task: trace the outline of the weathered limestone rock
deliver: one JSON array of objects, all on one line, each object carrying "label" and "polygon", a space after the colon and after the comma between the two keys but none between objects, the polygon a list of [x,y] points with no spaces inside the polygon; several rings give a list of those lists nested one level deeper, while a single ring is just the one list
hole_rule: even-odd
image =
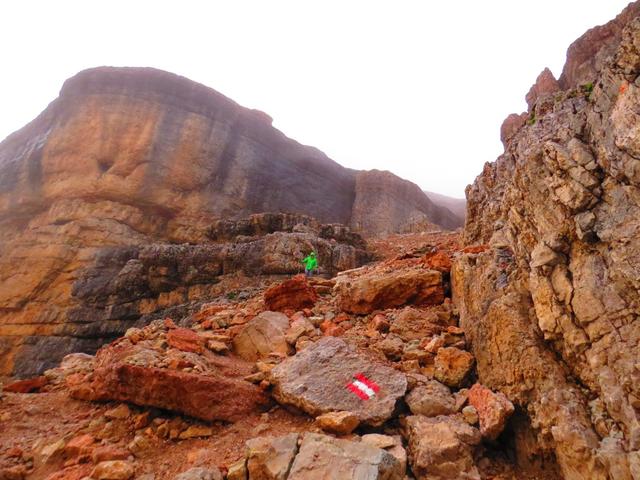
[{"label": "weathered limestone rock", "polygon": [[263,437],[252,439],[246,442],[246,446],[247,452],[246,456],[247,460],[246,467],[250,480],[286,480],[295,456],[298,452],[298,434],[294,433],[288,435],[276,438],[268,437]]},{"label": "weathered limestone rock", "polygon": [[640,2],[633,3],[614,21],[591,30],[571,45],[560,85],[564,89],[535,107],[535,117],[510,139],[503,155],[487,166],[467,192],[468,209],[464,235],[465,245],[490,245],[490,249],[458,257],[452,269],[452,287],[461,322],[476,359],[479,382],[502,394],[525,414],[542,454],[555,456],[564,479],[632,478],[640,445],[640,421],[637,415],[640,395],[640,324],[637,320],[640,217],[639,118],[640,88],[635,80],[640,73]]},{"label": "weathered limestone rock", "polygon": [[235,337],[233,343],[235,352],[243,358],[250,361],[254,361],[267,356],[272,352],[287,355],[290,348],[286,340],[286,334],[289,327],[289,320],[287,316],[278,312],[271,312],[267,311],[262,313],[247,323],[242,332]]},{"label": "weathered limestone rock", "polygon": [[223,480],[223,477],[220,471],[216,468],[209,468],[195,467],[181,473],[175,477],[175,480]]},{"label": "weathered limestone rock", "polygon": [[508,419],[514,411],[514,406],[501,392],[495,393],[480,384],[476,383],[468,390],[468,398],[469,404],[475,408],[479,419],[480,431],[483,437],[492,440],[496,439],[503,430]]},{"label": "weathered limestone rock", "polygon": [[296,311],[306,308],[312,308],[317,300],[318,296],[315,291],[308,283],[304,275],[298,275],[279,284],[273,286],[264,292],[264,298],[267,309],[274,311],[283,311],[288,309]]},{"label": "weathered limestone rock", "polygon": [[472,354],[466,351],[453,347],[443,347],[438,350],[434,361],[435,369],[434,375],[437,380],[451,387],[460,387],[470,373],[474,365],[474,358]]},{"label": "weathered limestone rock", "polygon": [[364,442],[355,442],[337,439],[329,436],[310,433],[305,433],[299,451],[292,465],[288,480],[319,480],[323,479],[348,480],[401,480],[405,476],[400,463],[393,455],[386,451],[372,446]]},{"label": "weathered limestone rock", "polygon": [[440,480],[469,479],[480,480],[480,475],[474,462],[473,455],[474,447],[480,443],[480,434],[477,429],[454,417],[439,416],[439,417],[410,416],[405,419],[408,440],[409,456],[411,467],[418,480]]},{"label": "weathered limestone rock", "polygon": [[442,321],[435,312],[430,311],[428,312],[411,307],[405,307],[395,315],[389,330],[393,334],[397,335],[407,342],[414,340],[421,340],[426,337],[431,337],[442,332],[446,326],[447,321]]},{"label": "weathered limestone rock", "polygon": [[442,283],[442,276],[440,272],[418,267],[396,270],[385,273],[376,271],[353,278],[339,278],[334,289],[337,295],[338,308],[347,312],[359,314],[366,314],[378,309],[393,308],[407,304],[426,305],[441,304],[444,299],[444,289]]},{"label": "weathered limestone rock", "polygon": [[415,415],[422,415],[431,417],[442,415],[447,415],[455,413],[456,402],[454,397],[448,387],[435,380],[430,380],[416,387],[407,395],[405,399],[411,411]]},{"label": "weathered limestone rock", "polygon": [[[397,400],[403,396],[407,387],[406,377],[401,373],[381,364],[376,363],[352,350],[343,340],[333,337],[325,337],[277,365],[270,373],[270,380],[273,386],[273,395],[277,401],[283,404],[292,405],[314,416],[333,411],[350,411],[364,424],[376,426],[380,425],[392,416]],[[361,374],[380,389],[376,392],[370,389],[358,390],[361,396],[346,386],[355,381],[357,374]]]}]

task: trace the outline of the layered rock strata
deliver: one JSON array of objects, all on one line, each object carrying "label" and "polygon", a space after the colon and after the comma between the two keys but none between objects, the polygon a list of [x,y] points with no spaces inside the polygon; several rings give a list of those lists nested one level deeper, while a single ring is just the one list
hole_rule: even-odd
[{"label": "layered rock strata", "polygon": [[[30,229],[33,243],[23,245],[25,235],[19,235],[5,245],[7,249],[0,257],[0,353],[5,360],[0,367],[0,374],[32,375],[56,364],[65,354],[78,351],[93,352],[103,344],[123,334],[131,326],[140,327],[155,319],[170,315],[184,316],[212,297],[225,293],[217,285],[221,278],[233,274],[248,276],[294,274],[303,270],[300,261],[311,249],[317,252],[322,272],[331,273],[356,267],[369,260],[365,241],[346,226],[323,225],[308,217],[300,217],[297,228],[286,228],[287,215],[255,215],[238,223],[271,224],[271,229],[255,231],[253,236],[233,237],[228,240],[189,244],[158,243],[150,236],[138,235],[130,238],[131,230],[121,225],[120,236],[92,230],[103,220],[71,221],[59,230],[54,226]],[[207,229],[211,236],[220,227],[214,224]],[[48,238],[52,243],[45,248],[39,243]],[[276,231],[276,225],[284,225],[284,231]],[[46,229],[52,236],[41,236]]]}]

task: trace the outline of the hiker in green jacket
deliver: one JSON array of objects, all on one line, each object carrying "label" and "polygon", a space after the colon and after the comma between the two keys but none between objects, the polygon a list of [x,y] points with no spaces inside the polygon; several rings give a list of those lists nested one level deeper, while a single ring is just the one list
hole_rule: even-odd
[{"label": "hiker in green jacket", "polygon": [[312,275],[313,270],[317,270],[318,263],[314,251],[312,251],[309,255],[302,260],[302,262],[305,266],[305,274],[308,278]]}]

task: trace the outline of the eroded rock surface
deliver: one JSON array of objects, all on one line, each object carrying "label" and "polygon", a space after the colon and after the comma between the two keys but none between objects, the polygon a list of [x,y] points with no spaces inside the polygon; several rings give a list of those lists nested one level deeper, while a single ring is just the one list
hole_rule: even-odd
[{"label": "eroded rock surface", "polygon": [[385,272],[377,271],[372,271],[356,277],[340,276],[335,287],[338,297],[338,304],[341,309],[348,312],[362,314],[370,313],[378,309],[392,308],[408,304],[425,305],[442,303],[444,299],[444,291],[441,272],[418,266]]},{"label": "eroded rock surface", "polygon": [[480,442],[480,434],[477,429],[454,417],[427,417],[419,415],[407,417],[405,421],[407,430],[409,454],[413,471],[418,480],[452,480],[457,479],[480,480],[480,474],[474,462],[474,449]]},{"label": "eroded rock surface", "polygon": [[[293,141],[271,126],[271,118],[262,112],[245,108],[211,89],[173,74],[149,68],[101,68],[83,71],[65,82],[59,95],[38,118],[0,143],[0,306],[0,356],[6,359],[0,367],[0,374],[34,375],[56,364],[65,354],[80,351],[94,353],[99,346],[120,336],[129,327],[143,325],[172,308],[187,309],[194,300],[206,298],[221,274],[234,272],[286,274],[300,272],[299,260],[313,247],[318,252],[321,268],[330,273],[362,265],[363,241],[347,227],[352,226],[369,235],[398,230],[409,224],[421,229],[426,222],[457,228],[463,221],[447,209],[434,204],[418,187],[387,172],[360,173],[340,166],[318,150]],[[267,216],[228,228],[219,220],[236,220],[255,213]],[[233,232],[254,240],[210,245]],[[279,212],[294,212],[278,221]],[[299,221],[304,214],[318,219]],[[386,199],[372,203],[372,195]]]},{"label": "eroded rock surface", "polygon": [[537,100],[528,120],[509,140],[504,153],[494,164],[488,164],[467,192],[468,212],[464,235],[467,246],[489,246],[459,257],[452,270],[454,296],[460,311],[460,321],[476,357],[479,382],[502,393],[528,416],[540,450],[554,454],[565,479],[637,478],[640,474],[640,425],[638,413],[640,394],[640,337],[638,281],[640,190],[638,171],[640,119],[638,113],[640,61],[640,3],[631,4],[615,21],[589,31],[572,45],[560,84],[564,90]]}]

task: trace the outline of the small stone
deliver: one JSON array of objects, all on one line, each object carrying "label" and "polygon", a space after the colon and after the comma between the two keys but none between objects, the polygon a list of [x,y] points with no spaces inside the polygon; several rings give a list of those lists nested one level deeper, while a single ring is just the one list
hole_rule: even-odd
[{"label": "small stone", "polygon": [[39,450],[36,456],[36,464],[38,465],[50,463],[60,457],[64,451],[66,445],[64,440],[62,439],[52,443],[45,446]]},{"label": "small stone", "polygon": [[176,476],[174,480],[223,480],[222,473],[216,467],[210,468],[195,467],[188,470]]},{"label": "small stone", "polygon": [[208,340],[206,344],[207,349],[219,354],[225,354],[229,352],[229,347],[224,343],[219,341],[213,340]]},{"label": "small stone", "polygon": [[495,440],[503,430],[508,419],[514,411],[514,405],[500,392],[494,393],[489,389],[476,382],[469,391],[469,404],[473,406],[477,411],[479,417],[480,431],[483,437],[488,439]]},{"label": "small stone", "polygon": [[464,419],[468,424],[473,425],[477,424],[479,420],[478,413],[475,407],[468,405],[469,406],[465,406],[462,410],[462,414]]},{"label": "small stone", "polygon": [[429,353],[436,354],[439,349],[445,346],[445,339],[443,335],[439,335],[431,338],[424,346],[425,351]]},{"label": "small stone", "polygon": [[455,413],[455,399],[448,387],[435,380],[428,380],[427,382],[414,388],[405,398],[408,405],[412,413],[416,415],[424,415],[430,417],[441,415],[449,415]]},{"label": "small stone", "polygon": [[449,387],[460,387],[471,371],[475,361],[473,355],[466,351],[453,347],[445,347],[439,349],[434,361],[435,371],[435,378]]},{"label": "small stone", "polygon": [[133,421],[133,428],[137,430],[143,429],[144,428],[148,426],[150,422],[150,413],[147,411],[134,416]]},{"label": "small stone", "polygon": [[213,434],[213,430],[209,427],[204,426],[200,425],[192,425],[179,434],[179,439],[185,439],[201,437],[208,437]]},{"label": "small stone", "polygon": [[105,412],[104,416],[109,419],[126,419],[131,415],[131,411],[127,405],[123,403],[117,407],[109,410]]},{"label": "small stone", "polygon": [[381,332],[386,332],[390,329],[390,324],[386,317],[382,314],[378,314],[372,320],[370,325],[373,330]]},{"label": "small stone", "polygon": [[421,371],[420,364],[418,360],[406,360],[401,363],[401,368],[403,372],[408,373],[418,373]]},{"label": "small stone", "polygon": [[343,435],[351,433],[359,424],[359,419],[354,413],[347,411],[341,411],[337,412],[330,412],[316,417],[317,424],[324,430],[333,433]]},{"label": "small stone", "polygon": [[249,479],[285,479],[290,468],[292,462],[298,450],[298,433],[293,433],[288,435],[280,437],[261,437],[252,439],[246,442],[247,454],[247,461],[246,466],[248,473]]},{"label": "small stone", "polygon": [[153,448],[153,446],[151,442],[147,436],[143,434],[136,434],[133,440],[129,443],[127,447],[131,452],[135,456],[139,458],[149,455]]},{"label": "small stone", "polygon": [[378,434],[372,433],[374,434],[366,434],[361,437],[361,441],[382,449],[386,449],[392,447],[396,445],[396,441],[393,437],[388,435]]},{"label": "small stone", "polygon": [[402,354],[404,347],[404,343],[401,338],[393,334],[389,334],[385,339],[379,342],[375,346],[375,348],[383,353],[388,359],[393,360],[399,360]]},{"label": "small stone", "polygon": [[246,459],[242,458],[242,459],[233,464],[228,467],[228,470],[226,480],[247,480],[248,471],[247,473]]},{"label": "small stone", "polygon": [[94,443],[95,439],[92,435],[88,434],[83,434],[73,438],[66,444],[65,449],[65,454],[70,457],[89,454]]},{"label": "small stone", "polygon": [[97,480],[128,480],[134,476],[134,468],[131,462],[120,460],[116,460],[112,461],[107,461],[101,462],[92,470],[91,477]]},{"label": "small stone", "polygon": [[119,447],[111,445],[106,445],[102,446],[99,446],[93,450],[91,457],[93,463],[97,464],[105,461],[118,460],[124,460],[128,459],[131,454],[129,451]]}]

